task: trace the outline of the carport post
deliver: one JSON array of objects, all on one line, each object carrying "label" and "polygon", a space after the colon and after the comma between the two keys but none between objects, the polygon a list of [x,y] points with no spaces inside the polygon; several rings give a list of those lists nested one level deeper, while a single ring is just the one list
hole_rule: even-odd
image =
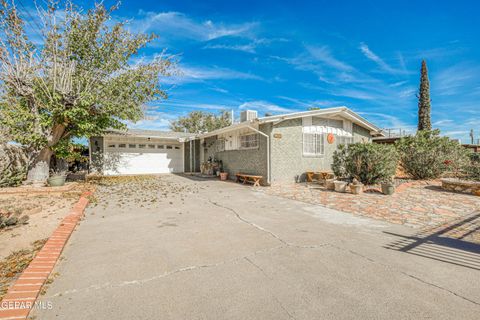
[{"label": "carport post", "polygon": [[270,184],[270,170],[271,172],[270,163],[270,137],[266,134],[250,126],[247,126],[247,127],[256,132],[260,134],[265,137],[266,137],[267,141],[267,184],[271,185]]}]

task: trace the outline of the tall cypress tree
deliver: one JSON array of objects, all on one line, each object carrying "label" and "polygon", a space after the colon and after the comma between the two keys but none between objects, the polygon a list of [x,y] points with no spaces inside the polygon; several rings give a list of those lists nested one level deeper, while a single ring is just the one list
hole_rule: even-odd
[{"label": "tall cypress tree", "polygon": [[431,117],[430,115],[431,111],[431,107],[430,90],[427,67],[425,60],[422,60],[421,70],[420,85],[418,96],[418,131],[425,130],[431,130]]}]

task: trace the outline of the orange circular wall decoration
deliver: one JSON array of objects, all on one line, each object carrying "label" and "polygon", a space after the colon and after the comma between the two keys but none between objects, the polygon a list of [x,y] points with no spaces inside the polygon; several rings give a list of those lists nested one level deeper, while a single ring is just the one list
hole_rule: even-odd
[{"label": "orange circular wall decoration", "polygon": [[335,138],[333,134],[331,133],[330,132],[327,136],[327,141],[329,144],[333,144],[333,143],[335,140]]}]

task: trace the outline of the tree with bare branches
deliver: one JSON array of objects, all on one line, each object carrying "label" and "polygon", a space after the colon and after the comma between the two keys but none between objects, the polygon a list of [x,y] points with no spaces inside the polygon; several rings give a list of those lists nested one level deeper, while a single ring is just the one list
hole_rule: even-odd
[{"label": "tree with bare branches", "polygon": [[95,4],[92,9],[85,11],[68,1],[48,0],[46,5],[38,6],[36,16],[41,23],[42,43],[37,45],[30,41],[31,35],[14,2],[1,0],[0,14],[0,127],[10,141],[14,141],[26,147],[31,157],[28,181],[43,181],[48,178],[50,157],[56,152],[68,148],[73,138],[84,137],[100,134],[109,128],[123,129],[126,121],[137,121],[143,117],[145,103],[154,100],[167,98],[166,92],[160,87],[159,76],[168,76],[175,72],[175,61],[162,53],[150,61],[133,64],[131,59],[156,36],[152,34],[135,34],[129,31],[125,22],[113,22],[112,13],[118,7],[107,8],[102,4]]}]

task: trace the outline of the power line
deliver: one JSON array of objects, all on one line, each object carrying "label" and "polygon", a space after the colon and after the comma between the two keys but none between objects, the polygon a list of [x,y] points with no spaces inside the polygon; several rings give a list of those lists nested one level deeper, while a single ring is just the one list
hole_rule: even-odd
[{"label": "power line", "polygon": [[[40,37],[44,37],[43,36],[40,32],[42,29],[42,28],[30,13],[23,4],[21,0],[17,0],[20,5],[22,8],[23,13],[27,15],[30,19],[31,20],[26,20],[26,23],[30,26],[31,30],[31,31],[36,32]],[[33,26],[31,22],[34,22],[32,23],[36,26]]]}]

